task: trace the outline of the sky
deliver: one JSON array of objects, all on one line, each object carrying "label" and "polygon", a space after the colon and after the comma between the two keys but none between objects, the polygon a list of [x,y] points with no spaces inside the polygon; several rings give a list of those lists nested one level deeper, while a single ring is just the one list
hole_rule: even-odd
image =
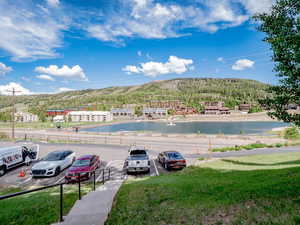
[{"label": "sky", "polygon": [[162,80],[193,77],[198,78],[206,77],[211,78],[241,78],[252,79],[271,84],[277,83],[277,79],[273,70],[274,65],[271,60],[272,53],[269,46],[263,41],[264,35],[255,28],[259,25],[250,18],[256,13],[269,12],[275,0],[131,0],[15,0],[0,0],[0,94],[9,94],[8,90],[15,88],[19,94],[31,94],[56,93],[70,90],[95,89],[114,86],[135,85],[157,80]]}]

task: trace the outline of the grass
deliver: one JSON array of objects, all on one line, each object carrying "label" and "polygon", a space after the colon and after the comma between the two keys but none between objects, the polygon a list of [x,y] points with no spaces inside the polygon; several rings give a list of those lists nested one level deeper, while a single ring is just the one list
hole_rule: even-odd
[{"label": "grass", "polygon": [[254,144],[242,145],[238,145],[231,147],[217,148],[213,148],[212,151],[215,152],[221,152],[232,151],[249,150],[260,148],[279,148],[284,146],[288,146],[291,144],[287,143],[280,143],[272,144],[256,143],[252,143]]},{"label": "grass", "polygon": [[[27,123],[20,122],[16,122],[15,125],[16,128],[22,128],[37,129],[41,129],[56,128],[55,123],[51,122],[25,122]],[[64,128],[70,128],[74,126],[87,125],[96,124],[95,122],[66,122],[68,123],[63,123],[62,126]],[[0,122],[0,127],[3,128],[11,128],[11,123],[9,122]],[[99,124],[104,123],[102,122],[97,122],[97,124]]]},{"label": "grass", "polygon": [[[55,187],[43,191],[35,192],[12,198],[0,201],[0,224],[7,225],[47,225],[59,221],[59,208],[60,200],[59,187]],[[67,214],[78,198],[78,193],[76,185],[69,185],[64,187],[64,208],[63,210],[65,215]],[[0,195],[17,192],[21,189],[5,189],[0,190]],[[83,195],[92,190],[90,185],[84,185],[82,188],[82,193]]]},{"label": "grass", "polygon": [[233,158],[201,164],[201,167],[189,167],[180,172],[134,181],[126,182],[121,188],[117,195],[115,203],[106,225],[146,225],[150,224],[165,225],[169,224],[176,225],[195,224],[199,225],[226,224],[234,225],[247,224],[259,224],[263,225],[279,224],[292,225],[300,223],[300,155],[295,153]]}]

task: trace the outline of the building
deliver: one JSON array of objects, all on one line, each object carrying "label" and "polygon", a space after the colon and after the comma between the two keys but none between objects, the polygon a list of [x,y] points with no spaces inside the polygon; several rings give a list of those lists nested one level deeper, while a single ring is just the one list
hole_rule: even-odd
[{"label": "building", "polygon": [[67,114],[70,121],[75,122],[100,122],[111,121],[113,120],[113,116],[111,112],[107,111],[72,111]]},{"label": "building", "polygon": [[163,109],[172,110],[174,115],[182,115],[193,114],[197,114],[197,110],[191,107],[188,107],[184,105],[184,103],[178,100],[167,100],[163,101],[157,100],[152,100],[150,101],[149,102],[149,108],[159,108]]},{"label": "building", "polygon": [[239,108],[240,111],[249,112],[249,111],[251,108],[251,104],[240,104],[238,108]]},{"label": "building", "polygon": [[64,123],[65,121],[65,116],[63,115],[58,115],[54,117],[53,118],[53,122],[56,123]]},{"label": "building", "polygon": [[147,117],[156,118],[160,117],[164,117],[168,115],[168,110],[163,108],[144,108],[142,112],[143,112],[143,116]]},{"label": "building", "polygon": [[18,122],[38,122],[39,120],[38,116],[31,113],[23,112],[18,112],[16,113],[15,114],[15,120]]},{"label": "building", "polygon": [[65,110],[55,109],[51,109],[46,111],[47,115],[47,116],[51,116],[54,117],[58,115],[66,115],[71,111],[69,110]]},{"label": "building", "polygon": [[115,108],[111,110],[111,112],[114,118],[130,118],[134,117],[134,109],[128,108]]},{"label": "building", "polygon": [[181,101],[177,100],[166,100],[162,101],[158,100],[151,100],[149,103],[149,108],[163,108],[175,110],[184,106],[184,105]]},{"label": "building", "polygon": [[202,103],[204,107],[204,114],[211,115],[229,114],[230,114],[230,111],[228,107],[225,107],[225,104],[226,103],[218,101],[220,102],[206,102]]}]

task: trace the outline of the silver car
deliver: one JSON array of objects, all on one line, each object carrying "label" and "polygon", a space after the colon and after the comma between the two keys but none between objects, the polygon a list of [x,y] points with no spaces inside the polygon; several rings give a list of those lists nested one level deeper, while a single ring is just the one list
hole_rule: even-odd
[{"label": "silver car", "polygon": [[49,153],[49,154],[31,168],[31,175],[34,177],[43,177],[54,176],[58,175],[61,171],[68,167],[72,165],[76,158],[75,157],[75,153],[72,151],[68,150],[65,150],[61,151],[57,151]]}]

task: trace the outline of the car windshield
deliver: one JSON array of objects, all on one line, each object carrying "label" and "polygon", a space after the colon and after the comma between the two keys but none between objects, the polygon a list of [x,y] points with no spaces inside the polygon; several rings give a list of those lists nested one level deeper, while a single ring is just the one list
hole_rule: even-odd
[{"label": "car windshield", "polygon": [[42,160],[47,161],[54,161],[63,160],[64,158],[62,153],[60,152],[54,152],[49,154]]},{"label": "car windshield", "polygon": [[130,153],[131,156],[146,156],[147,154],[145,150],[132,150]]},{"label": "car windshield", "polygon": [[171,152],[173,153],[168,153],[168,157],[171,159],[183,159],[182,155],[181,154],[176,152]]},{"label": "car windshield", "polygon": [[89,159],[86,159],[82,160],[76,160],[73,165],[74,167],[89,166],[90,162],[90,160]]}]

